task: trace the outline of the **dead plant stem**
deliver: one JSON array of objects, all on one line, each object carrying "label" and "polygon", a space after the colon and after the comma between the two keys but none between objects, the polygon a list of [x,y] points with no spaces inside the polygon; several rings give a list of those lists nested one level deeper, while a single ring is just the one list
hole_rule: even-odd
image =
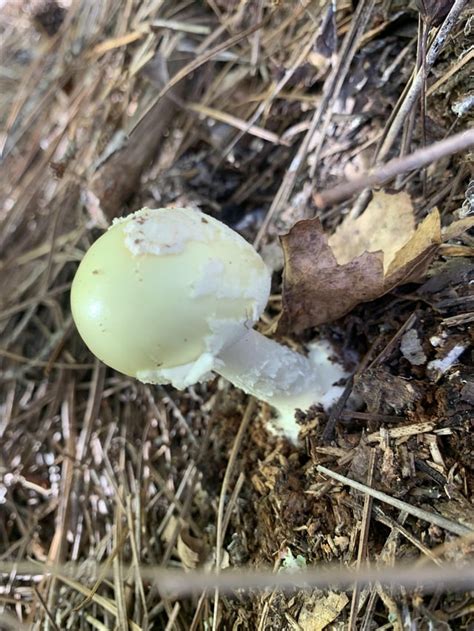
[{"label": "dead plant stem", "polygon": [[369,170],[366,174],[345,183],[340,184],[336,187],[315,194],[314,199],[318,207],[323,207],[339,202],[368,187],[380,186],[400,174],[421,168],[444,157],[463,151],[474,146],[474,128],[459,133],[426,147],[419,149],[408,155],[391,160],[387,163]]},{"label": "dead plant stem", "polygon": [[316,469],[320,472],[340,482],[367,494],[383,502],[406,512],[415,517],[438,526],[454,534],[461,536],[472,534],[473,530],[461,524],[452,521],[432,512],[423,510],[417,507],[392,497],[385,493],[378,491],[329,469],[321,465],[317,465]]},{"label": "dead plant stem", "polygon": [[[228,492],[231,477],[233,473],[238,454],[244,437],[255,410],[256,404],[255,399],[251,398],[247,406],[230,454],[221,489],[218,507],[216,535],[216,550],[215,554],[216,560],[216,572],[219,573],[221,564],[223,540],[225,535],[225,499]],[[217,631],[219,598],[219,588],[216,586],[214,597],[213,623],[212,630]]]},{"label": "dead plant stem", "polygon": [[440,28],[433,42],[426,55],[425,63],[415,75],[411,85],[407,92],[389,129],[378,155],[378,159],[382,160],[386,157],[393,145],[412,108],[419,96],[423,86],[424,77],[428,75],[448,37],[462,11],[467,4],[469,0],[456,0]]},{"label": "dead plant stem", "polygon": [[337,97],[349,70],[354,55],[356,51],[359,38],[366,26],[374,5],[374,0],[367,0],[358,4],[351,26],[347,33],[338,56],[339,60],[334,66],[325,83],[322,99],[314,114],[309,128],[297,152],[290,165],[261,226],[254,242],[254,247],[258,247],[273,217],[288,200],[294,187],[297,176],[301,168],[316,130],[325,114]]}]

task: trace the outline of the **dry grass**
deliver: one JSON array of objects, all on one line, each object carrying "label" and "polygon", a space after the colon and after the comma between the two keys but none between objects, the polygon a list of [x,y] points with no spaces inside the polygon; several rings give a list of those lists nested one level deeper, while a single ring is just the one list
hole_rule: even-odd
[{"label": "dry grass", "polygon": [[[467,629],[474,621],[472,590],[473,473],[472,440],[473,366],[467,349],[454,368],[437,380],[402,356],[398,344],[408,322],[434,357],[430,337],[444,336],[445,349],[459,343],[469,347],[474,304],[469,288],[474,242],[468,233],[449,245],[426,285],[399,290],[320,330],[335,341],[346,359],[358,368],[331,420],[319,411],[302,421],[303,443],[298,449],[267,433],[263,424],[269,412],[226,385],[213,382],[182,392],[140,384],[105,368],[87,352],[75,331],[67,301],[71,280],[82,254],[113,217],[143,206],[194,205],[237,228],[269,257],[279,232],[318,212],[329,231],[348,211],[356,215],[368,200],[367,191],[317,211],[317,195],[349,177],[383,169],[384,162],[429,147],[472,124],[472,9],[465,0],[457,0],[444,24],[433,28],[398,1],[339,1],[334,15],[329,1],[209,0],[197,2],[162,0],[69,0],[62,11],[53,0],[1,1],[0,107],[2,164],[0,238],[0,627],[7,629],[141,629],[319,629],[324,619],[331,629]],[[437,204],[446,223],[473,212],[471,153],[450,157],[451,150],[411,172],[391,171],[389,187],[410,192],[420,217]],[[276,264],[275,293],[263,321],[269,330],[279,311],[280,275]],[[347,486],[354,480],[384,492],[392,505]],[[293,584],[308,589],[288,590],[294,578],[281,569],[309,567]],[[362,403],[356,411],[344,405],[353,385]],[[410,380],[420,396],[412,401],[403,386]]]}]

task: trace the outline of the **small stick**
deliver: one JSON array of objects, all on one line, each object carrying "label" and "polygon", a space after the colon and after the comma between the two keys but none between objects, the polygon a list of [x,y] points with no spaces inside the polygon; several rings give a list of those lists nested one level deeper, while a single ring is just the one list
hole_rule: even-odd
[{"label": "small stick", "polygon": [[[187,571],[157,566],[140,565],[142,580],[151,581],[159,585],[160,592],[171,594],[176,598],[191,594],[201,594],[203,590],[210,590],[218,587],[221,593],[231,593],[235,590],[267,589],[272,587],[284,590],[323,588],[336,585],[349,589],[355,580],[363,587],[377,581],[385,585],[397,588],[403,585],[407,588],[416,587],[422,584],[425,590],[435,590],[442,586],[452,589],[472,589],[474,585],[473,564],[461,566],[449,563],[439,567],[430,563],[426,566],[416,565],[398,564],[393,567],[363,567],[358,571],[354,571],[349,568],[327,564],[320,564],[295,572],[283,572],[275,573],[270,569],[251,570],[247,569],[229,569],[219,574],[205,570],[191,570]],[[8,562],[0,562],[0,575],[11,572],[14,567],[18,576],[39,576],[52,574],[81,593],[86,595],[91,591],[81,583],[68,578],[84,571],[78,564],[48,565],[32,561],[20,562],[16,563]],[[94,599],[108,605],[109,601],[96,594]],[[464,543],[474,541],[472,532],[464,539]],[[109,566],[104,573],[109,578],[113,572]],[[104,564],[98,564],[95,568],[96,572],[101,572]],[[129,566],[124,565],[124,574],[132,570]]]},{"label": "small stick", "polygon": [[351,394],[354,383],[354,376],[352,375],[348,380],[339,399],[333,407],[331,411],[327,422],[321,435],[321,442],[323,445],[329,443],[333,438],[336,425],[342,414],[346,403]]},{"label": "small stick", "polygon": [[288,169],[276,194],[254,241],[254,247],[258,248],[272,219],[290,198],[298,175],[306,158],[312,138],[326,113],[332,106],[339,94],[357,49],[357,43],[366,26],[374,7],[374,0],[367,0],[359,2],[349,29],[345,37],[338,55],[338,61],[335,65],[325,81],[322,100],[314,112],[309,128],[298,149]]},{"label": "small stick", "polygon": [[474,128],[459,133],[426,147],[417,150],[411,154],[391,160],[385,164],[374,168],[361,176],[320,193],[314,193],[314,200],[317,206],[321,208],[349,198],[353,194],[363,190],[364,188],[378,186],[402,173],[418,169],[444,157],[463,151],[474,146]]},{"label": "small stick", "polygon": [[[215,552],[216,566],[216,573],[220,572],[223,542],[225,534],[225,516],[224,512],[225,506],[225,499],[227,495],[231,477],[233,472],[241,445],[256,407],[256,400],[251,397],[246,409],[232,448],[227,467],[225,472],[220,494],[218,508],[216,534],[216,548]],[[219,602],[219,588],[215,587],[214,594],[213,621],[212,626],[213,631],[217,629]]]},{"label": "small stick", "polygon": [[[362,521],[360,529],[358,553],[356,567],[358,571],[361,568],[363,561],[367,559],[367,547],[370,524],[370,520],[372,507],[372,497],[366,493],[365,497],[362,517]],[[358,609],[360,590],[360,585],[356,582],[353,590],[348,627],[349,631],[355,631]],[[373,479],[376,449],[371,449],[370,456],[367,479],[370,488],[373,483]]]},{"label": "small stick", "polygon": [[396,115],[388,131],[379,153],[379,158],[383,159],[387,155],[394,143],[413,105],[421,92],[424,80],[434,64],[451,31],[465,6],[469,0],[455,0],[455,1],[449,13],[440,28],[426,56],[424,65],[419,71],[414,74],[414,78]]},{"label": "small stick", "polygon": [[323,466],[319,465],[315,468],[320,472],[336,480],[371,496],[400,510],[405,510],[408,514],[440,527],[454,534],[462,536],[473,533],[473,529],[458,523],[454,522],[434,513],[420,509],[407,503],[392,497],[385,493],[378,491],[335,472]]}]

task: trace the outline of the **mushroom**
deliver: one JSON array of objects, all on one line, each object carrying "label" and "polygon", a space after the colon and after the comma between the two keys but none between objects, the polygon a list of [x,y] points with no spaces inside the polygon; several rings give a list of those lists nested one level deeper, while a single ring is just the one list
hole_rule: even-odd
[{"label": "mushroom", "polygon": [[90,247],[80,264],[72,284],[71,297],[72,314],[81,337],[92,352],[106,364],[145,383],[170,384],[181,390],[217,373],[246,392],[276,408],[278,427],[292,440],[297,440],[298,428],[294,419],[295,409],[306,409],[316,403],[328,408],[340,394],[341,388],[332,384],[345,375],[339,367],[331,363],[329,347],[321,345],[306,357],[264,336],[252,328],[265,309],[270,291],[271,275],[260,255],[238,234],[221,222],[201,212],[187,208],[143,209],[119,219]]}]

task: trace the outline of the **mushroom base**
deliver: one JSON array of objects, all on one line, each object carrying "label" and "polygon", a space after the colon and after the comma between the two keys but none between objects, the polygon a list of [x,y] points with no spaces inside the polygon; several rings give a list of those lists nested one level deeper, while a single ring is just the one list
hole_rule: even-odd
[{"label": "mushroom base", "polygon": [[219,358],[223,363],[213,370],[244,391],[268,403],[276,409],[277,415],[275,423],[276,431],[283,434],[294,443],[298,440],[299,427],[294,419],[296,409],[307,410],[311,405],[320,404],[327,410],[341,394],[343,387],[333,385],[348,375],[341,366],[331,361],[331,348],[326,342],[319,342],[313,345],[308,358],[266,337],[254,330],[249,330],[245,336],[219,353]]}]

